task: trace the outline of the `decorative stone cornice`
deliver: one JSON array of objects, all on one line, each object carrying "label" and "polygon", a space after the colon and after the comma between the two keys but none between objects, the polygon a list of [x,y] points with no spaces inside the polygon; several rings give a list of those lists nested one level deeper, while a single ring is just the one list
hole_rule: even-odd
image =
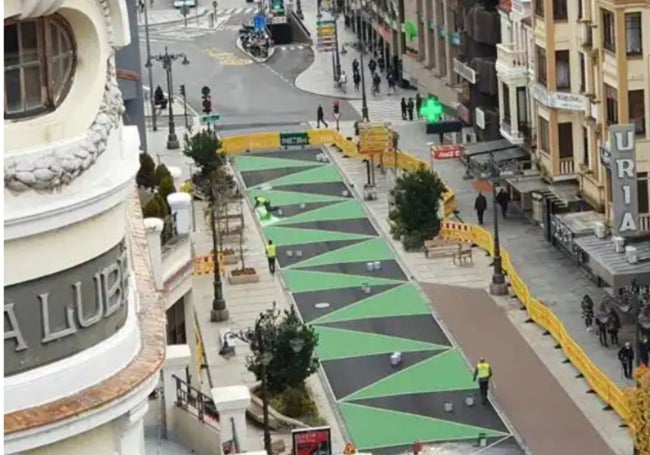
[{"label": "decorative stone cornice", "polygon": [[61,7],[65,0],[21,0],[21,9],[19,17],[22,20],[53,14],[55,12]]},{"label": "decorative stone cornice", "polygon": [[121,126],[124,107],[121,93],[119,89],[112,55],[108,61],[104,93],[98,114],[88,129],[84,138],[78,141],[43,150],[37,153],[24,156],[6,157],[5,162],[5,187],[15,194],[31,190],[42,192],[50,192],[58,189],[70,183],[91,167],[106,149],[110,134]]}]

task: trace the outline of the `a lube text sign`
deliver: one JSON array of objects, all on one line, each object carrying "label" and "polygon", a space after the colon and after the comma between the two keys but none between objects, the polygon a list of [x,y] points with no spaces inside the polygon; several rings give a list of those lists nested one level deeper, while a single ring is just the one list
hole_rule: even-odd
[{"label": "a lube text sign", "polygon": [[611,156],[610,164],[612,180],[611,185],[613,209],[613,228],[614,234],[623,237],[635,237],[638,233],[638,207],[637,178],[635,148],[635,129],[633,123],[623,125],[613,125],[609,127],[609,145]]},{"label": "a lube text sign", "polygon": [[107,252],[85,263],[52,275],[6,287],[4,297],[4,375],[8,376],[51,363],[82,351],[114,335],[124,324],[127,318],[129,274],[126,249],[123,242]]}]

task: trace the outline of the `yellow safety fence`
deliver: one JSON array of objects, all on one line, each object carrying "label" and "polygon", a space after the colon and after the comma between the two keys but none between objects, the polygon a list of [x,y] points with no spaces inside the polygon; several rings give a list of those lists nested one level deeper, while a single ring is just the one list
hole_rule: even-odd
[{"label": "yellow safety fence", "polygon": [[[567,358],[584,377],[590,386],[624,421],[628,421],[629,414],[629,406],[624,390],[619,387],[604,374],[591,360],[577,343],[572,339],[564,326],[557,316],[542,303],[531,295],[529,289],[520,277],[511,262],[508,252],[502,248],[501,252],[503,268],[509,278],[514,293],[527,310],[530,319],[549,332],[562,349]],[[494,251],[492,234],[481,227],[463,223],[448,221],[444,221],[442,225],[441,234],[444,238],[475,244],[492,255]]]},{"label": "yellow safety fence", "polygon": [[[209,275],[213,273],[214,269],[214,262],[212,254],[206,254],[204,255],[200,255],[195,257],[194,261],[193,274],[196,275]],[[225,277],[226,271],[226,266],[224,260],[223,254],[219,252],[219,263],[221,275]]]},{"label": "yellow safety fence", "polygon": [[[221,152],[233,155],[242,153],[248,150],[251,151],[280,148],[280,132],[265,132],[246,135],[234,136],[223,138]],[[366,157],[358,153],[355,141],[348,141],[344,136],[333,130],[325,129],[323,130],[307,130],[310,144],[315,146],[334,145],[345,155],[356,159],[365,159]],[[398,167],[403,170],[411,172],[423,167],[430,168],[428,161],[422,160],[407,152],[399,151],[394,154],[386,154],[383,159],[385,166],[392,167],[396,158]],[[443,198],[444,217],[449,217],[453,215],[456,209],[455,193],[448,187]]]}]

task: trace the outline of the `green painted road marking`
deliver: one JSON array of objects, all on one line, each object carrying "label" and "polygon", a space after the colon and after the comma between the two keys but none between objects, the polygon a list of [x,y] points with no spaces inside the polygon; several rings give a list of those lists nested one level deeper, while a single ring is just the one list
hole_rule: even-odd
[{"label": "green painted road marking", "polygon": [[380,397],[419,393],[478,389],[477,385],[473,380],[473,376],[460,352],[456,349],[452,349],[400,371],[362,389],[344,398],[344,401],[348,401]]},{"label": "green painted road marking", "polygon": [[346,423],[347,429],[357,448],[362,451],[366,451],[380,448],[412,445],[415,440],[424,443],[442,441],[477,440],[479,435],[483,434],[487,437],[502,437],[508,434],[489,429],[407,413],[347,403],[339,402],[339,408]]},{"label": "green painted road marking", "polygon": [[355,200],[348,200],[336,204],[312,210],[290,217],[281,220],[280,224],[285,225],[318,221],[341,220],[367,218],[367,215],[361,203]]},{"label": "green painted road marking", "polygon": [[307,184],[322,183],[341,182],[342,180],[337,170],[331,165],[324,165],[316,168],[292,174],[272,180],[268,181],[256,186],[256,187],[269,185],[275,187],[289,185]]},{"label": "green painted road marking", "polygon": [[345,233],[320,230],[301,229],[288,227],[274,226],[270,226],[264,229],[265,235],[268,240],[272,240],[277,246],[286,246],[344,240],[360,240],[368,238],[369,236],[357,234]]},{"label": "green painted road marking", "polygon": [[308,271],[293,269],[284,269],[283,274],[284,280],[290,292],[296,293],[356,287],[360,287],[366,284],[370,286],[404,283],[404,281],[371,277],[326,272]]},{"label": "green painted road marking", "polygon": [[385,335],[341,329],[331,328],[323,326],[316,326],[315,329],[319,336],[319,342],[317,348],[318,358],[323,361],[359,357],[387,353],[386,363],[390,361],[388,355],[394,352],[411,352],[448,349],[448,347],[419,341]]},{"label": "green painted road marking", "polygon": [[397,316],[420,315],[431,314],[431,310],[428,304],[419,293],[416,287],[412,284],[408,283],[373,296],[364,299],[328,314],[311,322],[311,324],[323,324],[346,321],[364,319]]},{"label": "green painted road marking", "polygon": [[323,265],[370,261],[377,261],[394,259],[394,254],[384,239],[373,237],[372,239],[311,258],[293,265],[293,268]]},{"label": "green painted road marking", "polygon": [[257,171],[286,168],[305,167],[313,167],[316,163],[312,161],[305,161],[270,157],[266,157],[241,155],[236,157],[235,158],[235,165],[240,172]]},{"label": "green painted road marking", "polygon": [[262,191],[258,189],[249,191],[249,195],[253,203],[256,196],[262,196],[271,202],[271,206],[280,207],[295,204],[321,202],[330,202],[343,201],[348,199],[342,197],[325,195],[283,191]]}]

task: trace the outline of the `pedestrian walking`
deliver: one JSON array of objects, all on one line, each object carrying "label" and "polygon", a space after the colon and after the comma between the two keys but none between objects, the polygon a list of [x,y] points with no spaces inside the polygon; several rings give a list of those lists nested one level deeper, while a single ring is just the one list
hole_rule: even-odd
[{"label": "pedestrian walking", "polygon": [[606,326],[608,318],[607,315],[599,315],[596,319],[596,323],[598,330],[599,336],[599,340],[602,346],[608,347],[607,336],[607,331]]},{"label": "pedestrian walking", "polygon": [[359,61],[355,58],[352,63],[352,66],[353,74],[359,71]]},{"label": "pedestrian walking", "polygon": [[276,253],[276,245],[273,244],[272,240],[269,240],[267,245],[265,249],[266,255],[268,262],[269,270],[272,275],[274,275],[275,271]]},{"label": "pedestrian walking", "polygon": [[377,64],[376,63],[374,59],[375,58],[371,58],[368,64],[369,69],[372,75],[373,73],[374,75],[376,68]]},{"label": "pedestrian walking", "polygon": [[624,346],[619,349],[618,356],[619,360],[622,365],[623,373],[626,379],[632,379],[633,364],[634,356],[634,351],[629,342],[626,342]]},{"label": "pedestrian walking", "polygon": [[373,95],[375,95],[375,96],[380,93],[380,89],[381,79],[379,74],[374,72],[373,77]]},{"label": "pedestrian walking", "polygon": [[582,301],[582,313],[588,333],[592,331],[594,316],[594,304],[592,300],[589,295],[585,294]]},{"label": "pedestrian walking", "polygon": [[487,200],[483,194],[480,191],[475,200],[474,206],[475,212],[476,210],[479,225],[483,225],[484,219],[484,213],[487,208]]},{"label": "pedestrian walking", "polygon": [[380,72],[383,72],[385,68],[385,62],[383,56],[380,56],[378,59],[378,65]]},{"label": "pedestrian walking", "polygon": [[483,404],[488,404],[488,396],[489,382],[491,378],[493,373],[490,364],[486,362],[484,358],[481,358],[476,367],[474,372],[474,376],[473,380],[475,381],[478,379],[481,398]]},{"label": "pedestrian walking", "polygon": [[650,342],[647,336],[645,334],[639,343],[638,352],[640,363],[646,367],[650,366],[649,362],[650,354]]},{"label": "pedestrian walking", "polygon": [[325,126],[325,128],[328,128],[328,125],[324,118],[324,112],[322,107],[319,103],[317,110],[317,128],[320,128],[320,124],[323,123]]},{"label": "pedestrian walking", "polygon": [[501,188],[498,193],[496,197],[497,202],[500,207],[501,207],[502,217],[505,219],[507,215],[507,211],[510,200],[510,196],[507,191],[503,188]]},{"label": "pedestrian walking", "polygon": [[621,326],[620,318],[614,309],[610,309],[608,316],[607,323],[606,321],[607,331],[610,336],[610,340],[613,345],[619,346],[618,334],[620,330]]},{"label": "pedestrian walking", "polygon": [[361,80],[360,74],[357,70],[353,75],[353,79],[355,91],[359,91],[360,80]]},{"label": "pedestrian walking", "polygon": [[392,73],[388,73],[387,78],[388,90],[389,94],[392,90],[392,93],[396,93],[396,85],[394,77]]},{"label": "pedestrian walking", "polygon": [[407,105],[406,100],[403,96],[400,103],[402,119],[405,120],[407,119]]},{"label": "pedestrian walking", "polygon": [[422,105],[422,98],[419,93],[416,93],[415,102],[415,104],[416,114],[419,121],[421,118],[421,113],[420,113]]},{"label": "pedestrian walking", "polygon": [[413,115],[414,113],[414,102],[412,98],[409,98],[407,104],[407,106],[409,121],[413,121],[414,117]]}]

